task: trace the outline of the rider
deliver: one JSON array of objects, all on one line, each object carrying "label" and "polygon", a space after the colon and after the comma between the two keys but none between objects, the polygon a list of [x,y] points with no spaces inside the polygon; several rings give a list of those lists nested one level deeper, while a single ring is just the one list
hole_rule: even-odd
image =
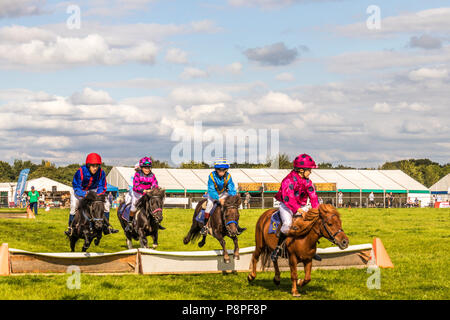
[{"label": "rider", "polygon": [[[312,158],[306,154],[301,154],[295,158],[293,165],[293,169],[282,181],[281,186],[278,192],[275,196],[276,200],[280,201],[280,215],[282,222],[282,226],[280,232],[278,244],[271,256],[272,261],[276,261],[281,252],[281,245],[286,238],[286,237],[295,235],[290,230],[292,222],[292,218],[294,214],[300,214],[303,218],[303,213],[308,210],[307,201],[309,197],[312,208],[318,208],[319,204],[318,198],[313,184],[309,177],[313,168],[317,168],[316,164]],[[315,256],[319,261],[321,257]]]},{"label": "rider", "polygon": [[[73,178],[73,192],[71,192],[69,224],[68,230],[64,232],[67,236],[71,236],[73,229],[71,225],[75,215],[80,199],[83,199],[89,191],[93,190],[99,195],[105,194],[107,185],[105,172],[101,169],[102,157],[96,153],[91,153],[87,155],[86,164],[78,169]],[[117,233],[119,230],[113,229],[109,222],[109,212],[105,211],[105,215],[107,226],[104,230],[104,234]]]},{"label": "rider", "polygon": [[[139,160],[139,164],[134,167],[136,172],[133,179],[133,188],[131,194],[131,204],[130,215],[128,223],[126,227],[125,231],[131,231],[132,227],[131,223],[135,214],[137,210],[136,205],[139,199],[147,192],[154,188],[158,188],[158,182],[155,176],[152,172],[152,161],[150,157],[145,157]],[[164,230],[165,228],[160,225],[159,228]]]},{"label": "rider", "polygon": [[[210,173],[208,181],[207,204],[205,211],[205,220],[204,225],[200,232],[202,235],[206,235],[208,230],[207,223],[209,219],[211,211],[213,208],[215,202],[219,202],[223,206],[228,195],[233,196],[237,194],[237,192],[233,181],[231,175],[228,171],[229,167],[230,167],[228,161],[225,159],[218,159],[214,164],[215,170]],[[238,227],[238,234],[240,234],[247,229]]]}]

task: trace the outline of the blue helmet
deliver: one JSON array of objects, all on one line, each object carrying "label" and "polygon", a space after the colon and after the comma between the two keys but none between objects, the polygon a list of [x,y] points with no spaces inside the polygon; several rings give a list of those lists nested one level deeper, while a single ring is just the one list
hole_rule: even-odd
[{"label": "blue helmet", "polygon": [[217,159],[214,164],[214,168],[216,169],[220,168],[229,169],[230,167],[230,166],[227,160],[225,159]]}]

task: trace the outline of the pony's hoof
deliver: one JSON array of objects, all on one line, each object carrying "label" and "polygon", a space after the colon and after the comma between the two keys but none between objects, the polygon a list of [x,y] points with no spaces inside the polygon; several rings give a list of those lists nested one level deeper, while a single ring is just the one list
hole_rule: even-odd
[{"label": "pony's hoof", "polygon": [[186,245],[190,242],[185,238],[184,240],[183,238],[183,243]]},{"label": "pony's hoof", "polygon": [[248,274],[248,275],[247,279],[249,283],[253,281],[256,277],[251,275],[252,274]]},{"label": "pony's hoof", "polygon": [[276,279],[274,276],[273,281],[276,286],[279,286],[281,281],[279,280],[281,279]]},{"label": "pony's hoof", "polygon": [[234,255],[234,259],[236,260],[240,260],[240,258],[239,254],[235,254],[237,255]]},{"label": "pony's hoof", "polygon": [[152,247],[154,249],[155,249],[159,246],[157,244],[153,244]]},{"label": "pony's hoof", "polygon": [[205,242],[199,242],[198,244],[198,248],[199,246],[200,248],[204,246],[205,244]]},{"label": "pony's hoof", "polygon": [[295,297],[300,297],[301,296],[299,292],[297,291],[296,291],[292,293],[292,296]]}]

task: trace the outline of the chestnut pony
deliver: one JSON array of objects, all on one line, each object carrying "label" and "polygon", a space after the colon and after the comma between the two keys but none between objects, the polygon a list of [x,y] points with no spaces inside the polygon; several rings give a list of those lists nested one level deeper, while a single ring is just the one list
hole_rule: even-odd
[{"label": "chestnut pony", "polygon": [[[305,214],[310,217],[315,217],[308,233],[300,236],[288,237],[285,242],[285,253],[288,257],[291,274],[292,288],[291,292],[293,296],[300,296],[297,286],[303,287],[311,281],[312,260],[316,252],[318,239],[324,237],[334,244],[338,245],[341,250],[347,249],[350,241],[342,229],[341,217],[335,207],[329,204],[322,204],[316,209],[311,209]],[[275,234],[268,234],[272,214],[278,209],[270,209],[263,213],[260,217],[257,223],[255,233],[256,247],[252,257],[251,268],[251,272],[248,276],[248,281],[251,282],[256,278],[256,269],[258,260],[261,254],[263,265],[269,261],[270,253],[277,247],[278,239]],[[276,285],[280,285],[280,272],[278,262],[274,262],[275,275],[273,280]],[[305,279],[298,279],[297,272],[297,266],[299,262],[303,262],[305,274]],[[294,216],[291,228],[294,232],[299,230],[300,220],[299,216]]]}]

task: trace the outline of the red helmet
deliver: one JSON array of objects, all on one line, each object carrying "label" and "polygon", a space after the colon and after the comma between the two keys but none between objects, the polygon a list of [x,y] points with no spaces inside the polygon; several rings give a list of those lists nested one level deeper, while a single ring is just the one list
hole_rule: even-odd
[{"label": "red helmet", "polygon": [[317,166],[315,162],[312,158],[312,157],[307,154],[302,154],[298,156],[295,159],[293,164],[294,168],[298,168],[309,169],[317,168]]},{"label": "red helmet", "polygon": [[96,164],[101,165],[102,161],[101,156],[96,153],[90,153],[86,158],[86,164]]}]

